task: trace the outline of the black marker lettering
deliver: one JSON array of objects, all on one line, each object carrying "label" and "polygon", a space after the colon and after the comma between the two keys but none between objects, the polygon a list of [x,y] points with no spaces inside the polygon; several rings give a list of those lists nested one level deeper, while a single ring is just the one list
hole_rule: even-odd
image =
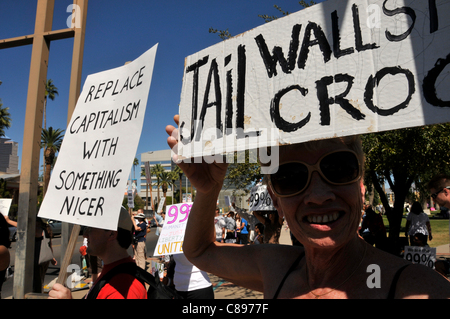
[{"label": "black marker lettering", "polygon": [[[363,120],[366,116],[357,109],[345,98],[350,91],[353,84],[353,77],[347,74],[337,74],[334,78],[331,76],[324,77],[320,80],[316,82],[317,88],[317,94],[319,101],[319,106],[321,118],[320,125],[330,125],[331,118],[330,115],[330,105],[335,103],[339,105],[353,118],[357,120]],[[334,97],[336,98],[330,98],[328,94],[328,86],[332,84],[334,80],[337,83],[344,82],[348,83],[346,90],[341,94]]]},{"label": "black marker lettering", "polygon": [[273,55],[271,56],[264,38],[260,33],[255,39],[264,62],[269,78],[277,75],[276,65],[278,61],[283,71],[286,74],[290,74],[295,67],[295,62],[297,58],[297,53],[299,46],[299,36],[302,25],[296,24],[292,30],[292,37],[289,48],[288,59],[285,58],[282,48],[277,46],[273,47]]},{"label": "black marker lettering", "polygon": [[[332,51],[324,33],[320,26],[313,22],[309,22],[306,28],[305,27],[305,32],[303,41],[298,61],[298,67],[303,70],[305,67],[309,52],[309,47],[314,45],[318,45],[323,55],[325,63],[330,60]],[[311,31],[315,32],[314,33],[315,39],[311,41]]]},{"label": "black marker lettering", "polygon": [[103,91],[102,86],[106,85],[104,84],[106,83],[102,83],[100,84],[99,84],[96,95],[95,94],[94,100],[96,100],[100,98],[98,95],[99,95],[99,93]]},{"label": "black marker lettering", "polygon": [[430,33],[432,33],[436,32],[439,28],[439,22],[436,4],[436,0],[428,0],[429,5],[430,25]]},{"label": "black marker lettering", "polygon": [[275,124],[277,128],[286,132],[292,132],[296,131],[306,125],[310,121],[311,117],[311,111],[305,118],[300,121],[296,123],[292,123],[288,122],[281,117],[280,110],[280,102],[282,97],[289,92],[293,90],[298,90],[304,97],[308,92],[308,90],[297,85],[293,85],[282,90],[277,93],[271,103],[270,109],[270,113],[272,121]]},{"label": "black marker lettering", "polygon": [[95,90],[95,86],[91,86],[91,87],[87,96],[85,100],[85,104],[86,102],[87,104],[88,98],[90,102],[92,99],[92,94]]},{"label": "black marker lettering", "polygon": [[338,19],[337,11],[333,11],[331,14],[332,22],[333,45],[333,47],[334,57],[339,58],[346,55],[354,53],[354,48],[351,47],[343,50],[341,50],[340,45],[340,35]]},{"label": "black marker lettering", "polygon": [[[210,70],[208,75],[206,87],[204,95],[203,104],[201,111],[197,128],[196,141],[200,141],[202,130],[204,126],[204,122],[207,110],[212,106],[216,106],[216,123],[217,133],[222,132],[223,126],[221,120],[222,99],[222,95],[220,87],[220,82],[217,63],[215,58],[211,62]],[[209,103],[209,95],[212,81],[214,81],[214,85],[215,101]],[[217,136],[218,139],[222,136]]]},{"label": "black marker lettering", "polygon": [[376,43],[368,44],[363,44],[362,37],[362,33],[360,23],[359,12],[358,8],[356,4],[352,4],[353,23],[355,35],[355,45],[357,52],[373,49],[379,48],[379,46],[376,46]]},{"label": "black marker lettering", "polygon": [[246,67],[247,63],[246,56],[246,50],[244,45],[239,45],[238,50],[238,69],[237,92],[237,99],[236,122],[236,126],[238,134],[236,136],[237,139],[245,138],[251,136],[259,136],[261,132],[255,131],[242,133],[244,132],[245,113],[245,109],[246,73]]},{"label": "black marker lettering", "polygon": [[[374,79],[371,75],[368,81],[366,86],[364,96],[364,100],[368,108],[375,113],[382,116],[387,116],[392,115],[404,108],[408,107],[409,103],[410,102],[415,91],[415,83],[414,76],[409,70],[398,67],[386,67],[376,73],[376,74]],[[408,95],[405,101],[396,106],[389,109],[381,109],[373,104],[374,87],[378,86],[383,77],[388,74],[395,75],[400,74],[404,74],[408,82]]]},{"label": "black marker lettering", "polygon": [[183,144],[187,144],[191,142],[194,136],[195,132],[195,121],[197,120],[198,98],[198,91],[199,69],[208,63],[209,56],[207,56],[202,59],[191,65],[186,68],[186,74],[193,71],[194,72],[193,79],[192,105],[191,124],[191,128],[190,137],[183,136],[182,131],[185,125],[185,122],[182,122],[180,126],[180,140]]},{"label": "black marker lettering", "polygon": [[[233,110],[232,99],[233,89],[232,70],[228,70],[226,74],[226,81],[227,85],[226,94],[226,112],[225,117],[226,115],[225,124],[225,131],[227,135],[231,134],[232,124]],[[227,66],[231,59],[231,55],[230,55],[225,58],[225,66]]]},{"label": "black marker lettering", "polygon": [[414,10],[412,8],[408,7],[397,8],[393,10],[391,10],[387,9],[385,5],[388,0],[385,0],[383,4],[383,13],[388,16],[392,16],[403,13],[408,15],[411,17],[412,21],[410,28],[402,34],[398,35],[392,35],[387,29],[385,33],[388,40],[394,42],[398,42],[403,40],[407,38],[412,31],[414,27],[416,19],[416,15]]},{"label": "black marker lettering", "polygon": [[439,107],[450,107],[450,101],[443,101],[437,97],[436,87],[436,83],[437,79],[442,72],[446,67],[446,66],[450,64],[450,54],[444,59],[438,59],[435,65],[428,73],[425,77],[423,81],[423,92],[426,101],[432,105]]}]

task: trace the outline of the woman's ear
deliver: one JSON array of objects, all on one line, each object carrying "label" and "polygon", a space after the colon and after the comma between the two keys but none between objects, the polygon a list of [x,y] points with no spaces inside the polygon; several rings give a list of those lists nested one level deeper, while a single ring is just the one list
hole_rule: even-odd
[{"label": "woman's ear", "polygon": [[118,231],[109,231],[111,232],[109,238],[111,240],[116,240],[118,235]]}]

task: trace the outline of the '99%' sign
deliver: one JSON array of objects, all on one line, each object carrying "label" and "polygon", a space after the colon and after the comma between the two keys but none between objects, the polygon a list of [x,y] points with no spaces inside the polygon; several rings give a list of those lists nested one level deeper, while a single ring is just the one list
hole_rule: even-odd
[{"label": "'99%' sign", "polygon": [[249,200],[249,205],[250,211],[268,211],[275,210],[274,206],[273,206],[271,198],[267,190],[267,186],[265,185],[259,184],[252,188],[251,193]]},{"label": "'99%' sign", "polygon": [[186,225],[188,220],[190,211],[193,203],[184,203],[182,204],[171,205],[166,207],[166,218],[154,252],[154,256],[170,255],[183,253],[183,243]]},{"label": "'99%' sign", "polygon": [[421,264],[431,268],[434,269],[436,260],[436,248],[424,247],[410,246],[406,246],[405,249],[404,255],[404,259],[416,264]]},{"label": "'99%' sign", "polygon": [[185,203],[180,205],[182,206],[176,205],[169,206],[169,208],[167,211],[167,216],[166,218],[168,219],[167,223],[168,225],[176,223],[182,223],[186,221],[187,221],[192,204]]}]

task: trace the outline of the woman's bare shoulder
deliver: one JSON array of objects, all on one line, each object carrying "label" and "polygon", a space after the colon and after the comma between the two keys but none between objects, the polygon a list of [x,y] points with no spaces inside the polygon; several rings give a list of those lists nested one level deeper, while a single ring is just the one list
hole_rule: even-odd
[{"label": "woman's bare shoulder", "polygon": [[399,278],[399,281],[397,285],[397,291],[396,298],[428,299],[450,299],[450,281],[435,270],[426,266],[417,264],[411,264],[406,267]]},{"label": "woman's bare shoulder", "polygon": [[395,286],[395,298],[409,298],[418,299],[422,298],[429,299],[446,299],[450,298],[450,281],[435,270],[426,266],[412,263],[394,255],[374,249],[376,251],[374,255],[375,259],[371,260],[376,263],[376,259],[379,262],[382,276],[384,269],[384,274],[388,276],[391,284],[395,276],[398,276],[397,281],[393,283]]}]

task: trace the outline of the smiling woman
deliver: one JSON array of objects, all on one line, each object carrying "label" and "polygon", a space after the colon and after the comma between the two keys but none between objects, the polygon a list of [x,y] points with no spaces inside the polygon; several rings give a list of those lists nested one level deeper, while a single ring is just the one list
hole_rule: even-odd
[{"label": "smiling woman", "polygon": [[[275,245],[248,245],[221,244],[214,241],[214,217],[216,200],[224,180],[227,164],[215,163],[178,163],[197,190],[197,195],[192,207],[186,230],[183,248],[186,257],[199,268],[229,280],[237,285],[264,292],[265,298],[327,298],[347,299],[356,298],[384,299],[389,298],[450,298],[450,283],[433,270],[413,264],[368,245],[357,233],[361,217],[364,189],[362,181],[363,154],[359,136],[346,137],[284,146],[280,146],[278,172],[267,177],[270,195],[279,214],[285,218],[294,237],[302,243],[304,247]],[[177,144],[175,127],[169,126],[165,129],[169,135],[168,143],[171,148]],[[373,276],[378,280],[375,286],[370,281]]]}]

